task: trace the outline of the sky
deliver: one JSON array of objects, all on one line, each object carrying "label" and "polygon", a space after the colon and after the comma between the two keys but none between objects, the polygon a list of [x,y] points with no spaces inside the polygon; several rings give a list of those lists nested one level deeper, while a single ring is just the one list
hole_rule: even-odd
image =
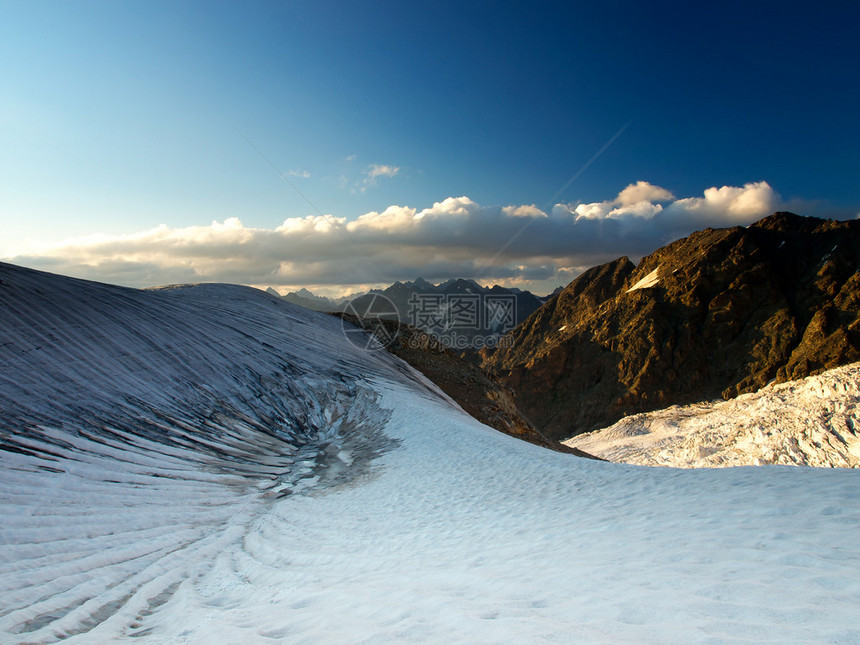
[{"label": "sky", "polygon": [[224,281],[289,290],[303,285],[328,296],[421,276],[435,282],[458,276],[549,292],[590,266],[625,255],[635,259],[698,228],[747,224],[778,209],[844,219],[860,215],[860,47],[855,31],[860,9],[850,3],[512,2],[86,2],[0,1],[0,259],[36,268],[135,287],[183,282]]}]

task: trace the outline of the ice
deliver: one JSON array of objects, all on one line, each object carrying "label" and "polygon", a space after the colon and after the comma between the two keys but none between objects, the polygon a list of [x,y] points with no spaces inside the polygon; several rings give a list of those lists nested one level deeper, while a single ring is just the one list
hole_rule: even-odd
[{"label": "ice", "polygon": [[860,483],[855,470],[778,467],[691,470],[641,467],[583,460],[519,441],[479,424],[413,370],[384,352],[363,352],[343,338],[338,320],[307,312],[251,289],[213,285],[154,292],[124,292],[0,268],[2,309],[0,396],[4,449],[0,451],[0,642],[89,643],[120,641],[159,643],[606,642],[712,643],[716,642],[859,643]]},{"label": "ice", "polygon": [[860,468],[860,406],[860,362],[792,382],[770,385],[755,393],[744,395],[732,400],[673,407],[663,410],[626,417],[610,427],[570,439],[564,443],[612,461],[642,465],[684,467],[716,467],[772,464]]}]

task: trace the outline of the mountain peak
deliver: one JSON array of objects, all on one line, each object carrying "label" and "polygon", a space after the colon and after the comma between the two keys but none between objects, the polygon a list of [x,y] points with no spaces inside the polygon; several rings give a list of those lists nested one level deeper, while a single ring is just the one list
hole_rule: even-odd
[{"label": "mountain peak", "polygon": [[482,293],[487,290],[473,279],[455,278],[438,285],[437,289],[446,293],[455,292]]},{"label": "mountain peak", "polygon": [[784,211],[778,211],[752,224],[751,227],[780,231],[786,230],[800,226],[814,226],[820,224],[823,220],[819,218],[798,215],[792,212]]}]

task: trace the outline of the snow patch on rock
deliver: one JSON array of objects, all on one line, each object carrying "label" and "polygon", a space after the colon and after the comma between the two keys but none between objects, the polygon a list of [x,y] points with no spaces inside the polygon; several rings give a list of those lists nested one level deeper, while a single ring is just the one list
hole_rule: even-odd
[{"label": "snow patch on rock", "polygon": [[627,293],[640,289],[651,288],[657,285],[659,281],[659,267],[652,271],[636,283],[629,289],[628,288]]}]

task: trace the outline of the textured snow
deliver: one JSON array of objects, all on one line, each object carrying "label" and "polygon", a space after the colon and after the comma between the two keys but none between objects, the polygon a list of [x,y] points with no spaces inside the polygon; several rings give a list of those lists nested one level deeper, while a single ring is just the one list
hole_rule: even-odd
[{"label": "textured snow", "polygon": [[860,362],[800,380],[766,387],[758,392],[741,396],[731,400],[672,407],[668,409],[626,417],[610,427],[575,437],[563,443],[615,462],[655,466],[670,466],[692,468],[772,464],[801,465],[825,467],[860,467]]},{"label": "textured snow", "polygon": [[145,643],[625,642],[706,643],[718,642],[860,643],[859,482],[856,471],[776,467],[709,470],[654,469],[583,460],[518,441],[475,422],[422,377],[385,352],[361,352],[342,337],[340,322],[246,288],[212,285],[151,292],[131,291],[19,272],[0,265],[0,364],[0,484],[0,642],[95,643],[123,640]]},{"label": "textured snow", "polygon": [[634,284],[632,287],[627,290],[627,293],[640,289],[655,287],[659,281],[659,267],[652,271],[643,278]]}]

